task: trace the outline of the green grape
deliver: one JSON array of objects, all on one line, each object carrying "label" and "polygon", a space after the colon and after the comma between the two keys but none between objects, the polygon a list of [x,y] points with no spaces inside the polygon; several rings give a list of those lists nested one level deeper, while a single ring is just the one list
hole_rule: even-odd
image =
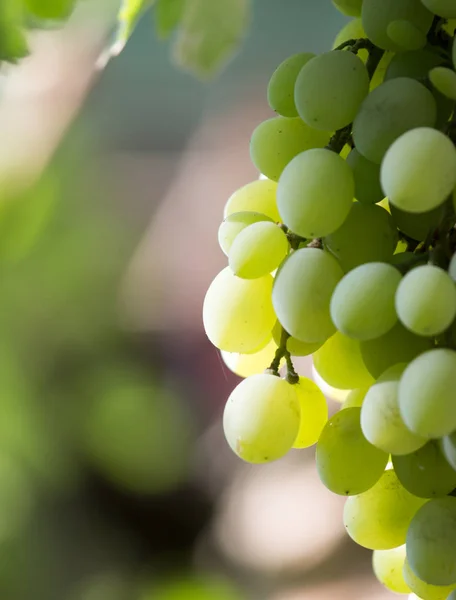
[{"label": "green grape", "polygon": [[393,456],[392,460],[395,472],[402,484],[408,491],[416,496],[424,498],[428,498],[444,496],[450,493],[456,486],[456,472],[448,463],[442,453],[436,441],[429,441],[429,442],[410,454],[403,456]]},{"label": "green grape", "polygon": [[[287,351],[293,356],[308,356],[314,353],[322,346],[324,342],[314,343],[309,343],[303,342],[291,336],[287,340],[286,345]],[[283,329],[279,321],[277,321],[272,331],[272,336],[275,341],[277,346],[280,346],[282,333]]]},{"label": "green grape", "polygon": [[408,365],[405,363],[398,363],[388,368],[377,378],[376,383],[395,381],[399,381],[403,373]]},{"label": "green grape", "polygon": [[447,19],[452,19],[456,18],[456,6],[454,0],[421,0],[424,6],[430,11],[434,14]]},{"label": "green grape", "polygon": [[396,41],[388,35],[388,26],[395,21],[407,21],[409,24],[408,29],[417,29],[421,34],[426,35],[432,23],[433,16],[423,5],[420,0],[364,0],[362,8],[362,23],[369,39],[376,45],[383,49],[397,52],[406,49]]},{"label": "green grape", "polygon": [[328,339],[322,347],[314,353],[313,358],[315,368],[319,374],[329,385],[338,389],[346,389],[350,390],[356,388],[369,386],[374,381],[363,362],[358,341],[349,338],[340,332],[336,332],[332,337]]},{"label": "green grape", "polygon": [[229,253],[229,265],[233,272],[239,277],[247,279],[256,279],[274,271],[281,263],[289,251],[289,245],[286,235],[282,229],[272,222],[257,222],[248,226],[237,235],[232,244]]},{"label": "green grape", "polygon": [[362,405],[367,392],[369,388],[368,387],[364,388],[352,389],[342,404],[341,409],[353,408],[355,407],[360,408]]},{"label": "green grape", "polygon": [[444,67],[434,67],[429,73],[429,77],[432,84],[438,91],[451,100],[456,100],[456,73],[451,69]]},{"label": "green grape", "polygon": [[270,341],[263,349],[256,353],[252,354],[244,354],[221,351],[222,360],[227,367],[234,373],[240,377],[245,378],[256,374],[260,374],[268,368],[273,360],[277,349],[277,345],[274,341]]},{"label": "green grape", "polygon": [[411,522],[407,535],[406,547],[407,559],[412,572],[422,581],[435,586],[451,586],[456,583],[456,497],[447,497],[430,500],[418,510]]},{"label": "green grape", "polygon": [[384,198],[384,194],[380,184],[380,166],[368,160],[354,148],[350,153],[346,160],[352,169],[355,182],[355,197],[359,202],[369,204],[375,204],[379,202]]},{"label": "green grape", "polygon": [[318,441],[316,449],[316,464],[320,479],[327,488],[334,493],[348,496],[364,492],[372,487],[382,475],[388,460],[388,455],[370,444],[363,436],[360,426],[360,408],[349,408],[339,412],[332,416],[325,426]]},{"label": "green grape", "polygon": [[423,600],[450,600],[451,596],[449,598],[448,594],[454,589],[454,586],[436,586],[428,584],[417,577],[410,567],[410,566],[406,558],[403,567],[403,577],[409,588],[416,594],[415,598]]},{"label": "green grape", "polygon": [[364,362],[374,378],[378,378],[382,373],[392,366],[399,363],[408,363],[420,354],[431,348],[432,344],[428,338],[417,336],[409,331],[398,322],[393,328],[381,337],[371,340],[361,342],[361,351]]},{"label": "green grape", "polygon": [[317,443],[323,429],[328,420],[328,409],[325,397],[317,385],[311,380],[305,377],[300,377],[298,384],[293,386],[299,400],[300,406],[300,425],[298,435],[292,447],[300,449],[309,447]]},{"label": "green grape", "polygon": [[388,150],[381,165],[381,181],[382,187],[390,202],[400,209],[408,212],[419,213],[430,211],[443,203],[452,192],[456,184],[456,150],[451,140],[441,132],[427,127],[420,127],[405,133],[394,142]]},{"label": "green grape", "polygon": [[[347,498],[344,509],[344,523],[350,537],[358,544],[372,550],[386,550],[399,547],[406,542],[407,530],[412,519],[425,501],[410,494],[400,483],[394,471],[390,469],[385,471],[373,487],[361,494]],[[337,414],[343,414],[348,411],[343,411]]]},{"label": "green grape", "polygon": [[396,548],[385,550],[374,550],[372,558],[373,570],[376,577],[380,583],[390,591],[401,594],[406,594],[411,591],[404,579],[403,572],[403,568],[406,557],[405,544]]},{"label": "green grape", "polygon": [[312,379],[315,381],[323,393],[324,393],[325,397],[335,402],[342,404],[345,400],[349,394],[351,390],[343,390],[330,386],[320,375],[312,362],[311,369]]},{"label": "green grape", "polygon": [[436,120],[436,103],[430,91],[421,84],[412,79],[401,77],[384,82],[369,94],[362,104],[353,124],[353,137],[357,150],[369,160],[375,163],[380,163],[391,144],[405,132],[418,127],[433,127]]},{"label": "green grape", "polygon": [[399,387],[399,404],[402,417],[408,428],[423,437],[434,438],[450,435],[456,428],[456,404],[454,400],[454,391],[456,387],[456,352],[448,349],[435,348],[415,358],[406,369],[401,379]]},{"label": "green grape", "polygon": [[456,469],[456,434],[454,433],[444,437],[440,441],[440,447],[441,451],[445,457],[448,462],[455,471]]},{"label": "green grape", "polygon": [[363,0],[332,0],[335,7],[343,14],[349,16],[354,16],[358,17],[361,15],[361,11]]},{"label": "green grape", "polygon": [[343,272],[336,260],[329,254],[320,249],[312,248],[303,248],[292,253],[282,265],[275,278],[272,296],[273,305],[278,319],[288,333],[299,340],[309,343],[322,343],[335,332],[335,328],[331,320],[329,307],[331,296],[338,282],[343,277]]},{"label": "green grape", "polygon": [[225,407],[223,418],[223,426],[225,435],[229,445],[235,454],[245,461],[256,464],[268,462],[279,459],[291,449],[299,431],[300,421],[300,408],[298,398],[292,386],[284,380],[270,374],[257,374],[243,380],[232,392]]},{"label": "green grape", "polygon": [[294,98],[298,113],[305,123],[319,130],[329,131],[341,129],[353,121],[360,105],[369,92],[369,77],[366,69],[361,59],[351,52],[334,50],[317,56],[309,61],[301,70],[296,81]]},{"label": "green grape", "polygon": [[391,329],[398,322],[394,304],[395,294],[401,279],[401,275],[396,268],[385,263],[367,263],[354,269],[344,276],[337,286],[331,299],[330,309],[332,319],[338,330],[351,338],[362,340],[367,340],[379,337]]},{"label": "green grape", "polygon": [[442,218],[443,214],[443,205],[437,207],[430,211],[422,213],[414,213],[403,211],[397,208],[392,203],[391,208],[391,215],[396,226],[401,232],[418,241],[424,241],[429,233],[436,229]]},{"label": "green grape", "polygon": [[391,216],[385,209],[378,205],[370,205],[353,202],[348,216],[339,228],[324,239],[325,246],[338,260],[345,272],[365,263],[370,262],[389,262],[392,256],[397,243],[397,232],[394,226]]},{"label": "green grape", "polygon": [[276,193],[277,191],[277,182],[267,180],[256,180],[240,188],[230,196],[226,204],[224,210],[224,217],[225,219],[231,215],[242,212],[253,212],[263,214],[270,218],[273,222],[280,222],[280,217],[277,207]]},{"label": "green grape", "polygon": [[259,222],[266,221],[271,222],[271,219],[266,215],[256,212],[241,211],[241,212],[233,213],[227,216],[219,227],[218,236],[219,246],[227,257],[232,244],[238,234],[249,225]]},{"label": "green grape", "polygon": [[354,193],[354,179],[350,168],[344,160],[337,154],[327,149],[312,149],[297,155],[285,168],[280,179],[277,192],[277,201],[280,214],[283,221],[293,232],[303,237],[310,238],[320,237],[330,234],[340,227],[346,218],[352,206]]},{"label": "green grape", "polygon": [[236,277],[228,266],[218,274],[211,284],[205,296],[203,307],[203,322],[206,333],[211,342],[218,348],[227,352],[254,353],[265,347],[270,341],[272,336],[271,332],[276,319],[271,300],[271,293],[274,279],[269,275],[255,280],[247,280]]},{"label": "green grape", "polygon": [[325,131],[319,131],[308,126],[299,118],[289,118],[278,116],[262,122],[253,132],[250,143],[250,153],[252,161],[259,171],[272,180],[278,181],[283,170],[295,156],[311,148],[322,148],[328,144],[331,134]]},{"label": "green grape", "polygon": [[361,427],[364,435],[370,443],[384,451],[396,455],[406,455],[420,448],[426,444],[426,439],[410,432],[401,418],[398,400],[398,394],[399,382],[394,380],[382,381],[372,385],[367,393],[361,409]]},{"label": "green grape", "polygon": [[427,44],[426,33],[419,29],[413,24],[406,20],[401,19],[390,22],[387,27],[387,37],[402,50],[409,50],[409,51],[421,49]]},{"label": "green grape", "polygon": [[269,106],[280,115],[286,117],[297,117],[298,114],[294,100],[294,91],[296,80],[303,66],[316,55],[312,53],[300,53],[289,57],[282,62],[274,72],[269,82],[267,93]]},{"label": "green grape", "polygon": [[71,13],[75,4],[75,0],[25,0],[26,7],[32,14],[41,19],[59,20],[67,18]]},{"label": "green grape", "polygon": [[421,265],[406,274],[401,281],[397,290],[395,304],[398,317],[407,328],[417,335],[432,336],[442,333],[450,326],[456,315],[456,287],[450,276],[441,268],[431,265]]}]

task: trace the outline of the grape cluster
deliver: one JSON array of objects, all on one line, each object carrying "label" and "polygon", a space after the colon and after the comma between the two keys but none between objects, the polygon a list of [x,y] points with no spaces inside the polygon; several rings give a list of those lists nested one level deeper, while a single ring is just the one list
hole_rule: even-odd
[{"label": "grape cluster", "polygon": [[[251,138],[251,158],[261,175],[228,198],[219,232],[219,243],[229,264],[211,283],[204,302],[203,317],[206,333],[232,371],[244,378],[228,398],[222,424],[229,445],[240,458],[253,464],[277,460],[292,449],[316,445],[316,464],[322,483],[334,493],[347,496],[343,517],[348,534],[362,546],[373,550],[373,568],[378,579],[390,590],[428,600],[456,597],[456,426],[456,112],[456,43],[454,39],[456,0],[332,0],[339,9],[354,17],[337,36],[334,49],[318,56],[305,52],[286,59],[271,76],[267,101],[278,115],[258,125]],[[296,373],[292,357],[313,355],[314,368],[321,379],[336,389],[351,390],[341,408],[329,420],[326,399],[316,383]]]}]

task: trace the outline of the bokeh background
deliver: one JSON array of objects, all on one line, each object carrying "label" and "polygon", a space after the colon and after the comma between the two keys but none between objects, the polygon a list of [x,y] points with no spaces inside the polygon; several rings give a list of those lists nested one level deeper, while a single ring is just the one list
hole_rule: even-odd
[{"label": "bokeh background", "polygon": [[[271,466],[249,467],[233,457],[222,436],[221,417],[224,401],[237,382],[205,337],[201,321],[202,301],[209,282],[225,264],[216,236],[225,201],[234,190],[259,176],[249,161],[249,136],[258,122],[272,115],[266,101],[266,86],[273,69],[290,53],[327,50],[345,21],[328,0],[256,0],[250,34],[232,62],[214,81],[202,83],[172,65],[169,43],[156,41],[150,16],[145,16],[123,53],[100,71],[94,67],[110,37],[118,2],[84,2],[63,30],[32,33],[33,56],[0,73],[0,478],[0,597],[10,600],[267,600],[386,599],[390,597],[372,578],[369,553],[349,542],[342,525],[343,500],[327,492],[317,479],[312,450],[296,452]],[[310,364],[301,362],[301,373],[310,373]]]}]

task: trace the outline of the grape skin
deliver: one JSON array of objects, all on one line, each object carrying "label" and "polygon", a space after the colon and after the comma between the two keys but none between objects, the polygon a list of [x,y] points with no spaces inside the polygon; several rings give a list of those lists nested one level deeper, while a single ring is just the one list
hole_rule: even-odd
[{"label": "grape skin", "polygon": [[406,558],[405,545],[393,549],[387,550],[375,550],[372,557],[373,571],[379,582],[389,590],[396,593],[406,594],[411,591],[404,579],[403,572],[403,566]]},{"label": "grape skin", "polygon": [[294,100],[294,91],[296,80],[302,67],[311,59],[316,55],[312,53],[300,53],[289,57],[280,64],[274,72],[269,82],[267,94],[270,107],[280,115],[286,117],[298,117],[298,112]]}]

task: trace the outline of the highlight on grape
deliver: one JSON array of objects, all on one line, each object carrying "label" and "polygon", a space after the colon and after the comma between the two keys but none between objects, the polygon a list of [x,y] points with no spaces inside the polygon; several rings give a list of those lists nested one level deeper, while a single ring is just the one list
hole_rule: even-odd
[{"label": "highlight on grape", "polygon": [[[426,600],[456,599],[456,56],[456,0],[332,0],[336,8],[353,18],[337,36],[333,49],[318,56],[305,51],[285,59],[271,76],[266,99],[277,115],[259,124],[251,136],[250,154],[260,178],[234,192],[227,202],[218,235],[229,264],[209,286],[203,308],[203,322],[209,339],[221,352],[226,365],[244,379],[229,396],[222,421],[228,444],[242,460],[256,464],[279,459],[292,450],[316,446],[316,464],[322,484],[336,494],[347,496],[343,522],[352,540],[373,551],[373,571],[380,582],[391,591]],[[319,381],[340,392],[345,401],[331,419]],[[298,374],[293,363],[297,356],[312,356],[317,383]]]}]

